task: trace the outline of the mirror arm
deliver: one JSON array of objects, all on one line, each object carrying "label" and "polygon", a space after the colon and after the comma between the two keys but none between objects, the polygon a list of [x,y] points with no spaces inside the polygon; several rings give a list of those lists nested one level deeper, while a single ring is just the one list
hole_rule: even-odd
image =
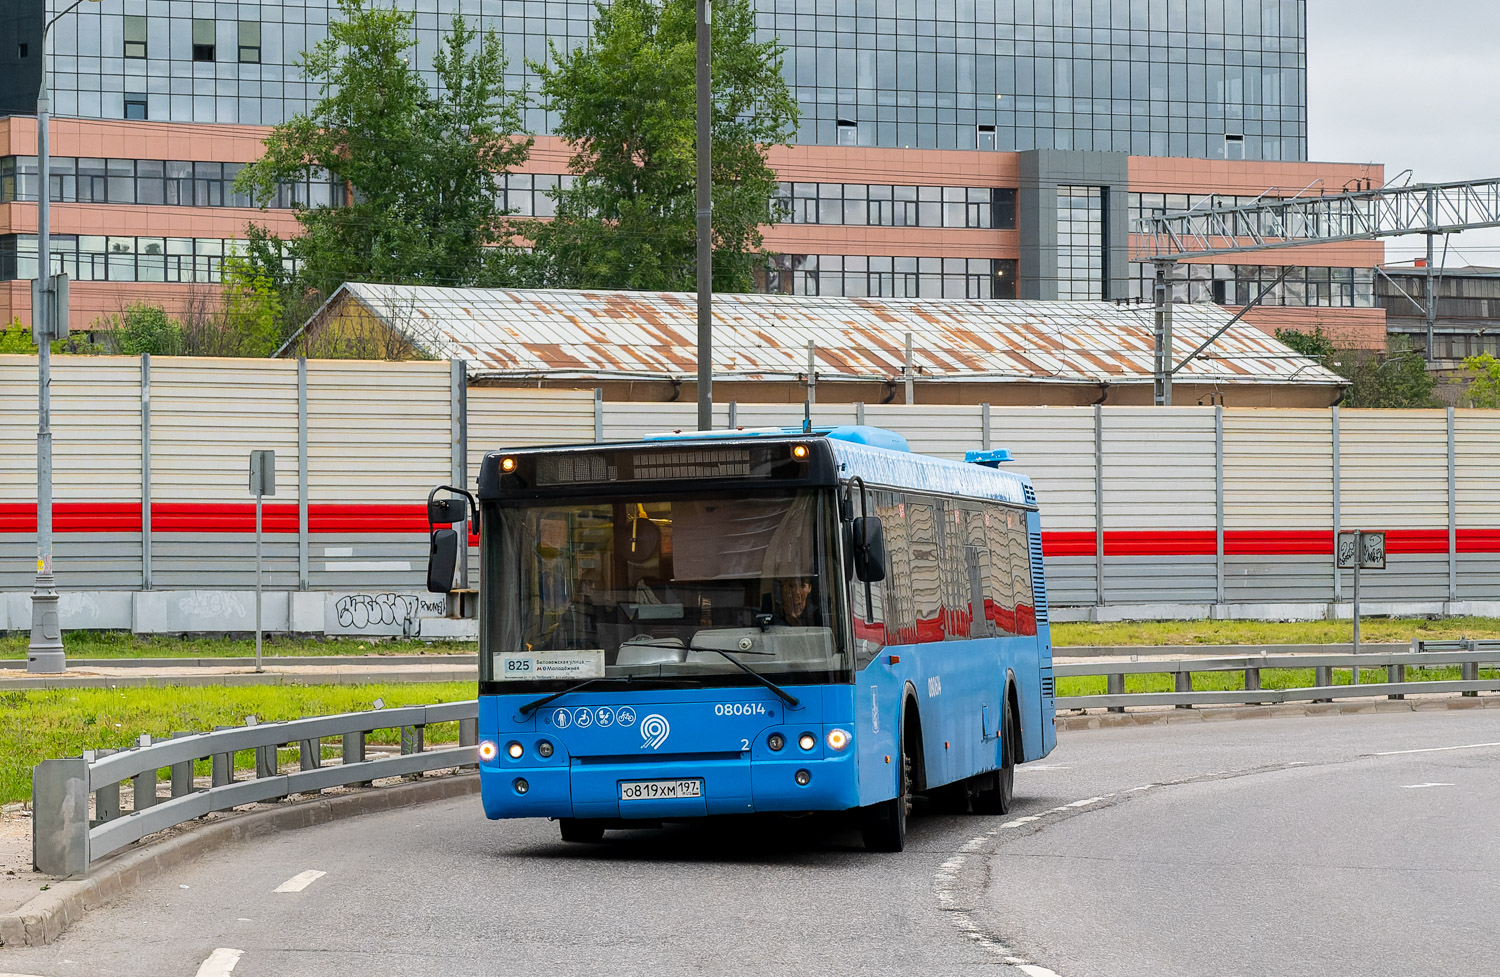
[{"label": "mirror arm", "polygon": [[429,507],[437,493],[445,490],[455,494],[461,495],[468,500],[471,515],[467,520],[476,532],[479,527],[479,509],[476,498],[465,489],[447,485],[438,485],[429,492],[428,501]]}]

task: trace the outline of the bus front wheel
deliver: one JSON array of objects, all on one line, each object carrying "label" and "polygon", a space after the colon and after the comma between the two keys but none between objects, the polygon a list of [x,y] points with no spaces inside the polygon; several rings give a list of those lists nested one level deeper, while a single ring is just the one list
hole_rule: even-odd
[{"label": "bus front wheel", "polygon": [[907,821],[912,805],[912,760],[907,750],[904,735],[901,740],[900,771],[897,797],[870,806],[862,810],[862,834],[866,848],[873,851],[898,852],[903,850]]},{"label": "bus front wheel", "polygon": [[1003,708],[1001,749],[1002,759],[1000,768],[980,775],[974,779],[973,809],[976,813],[990,815],[1004,815],[1013,807],[1015,759],[1019,746],[1019,737],[1014,720],[1010,698],[1007,694]]},{"label": "bus front wheel", "polygon": [[566,817],[559,819],[561,837],[564,842],[577,843],[598,843],[602,838],[604,827],[603,823],[597,820]]}]

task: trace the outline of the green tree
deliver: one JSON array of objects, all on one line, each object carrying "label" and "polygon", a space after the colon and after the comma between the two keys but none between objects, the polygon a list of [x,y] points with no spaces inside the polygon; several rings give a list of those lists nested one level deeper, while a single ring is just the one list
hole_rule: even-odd
[{"label": "green tree", "polygon": [[38,351],[37,346],[33,341],[30,329],[24,326],[19,319],[14,319],[7,325],[0,328],[0,355],[36,355]]},{"label": "green tree", "polygon": [[143,354],[160,355],[180,355],[183,349],[183,336],[180,324],[168,316],[162,307],[136,303],[126,308],[120,315],[108,317],[106,321],[95,323],[96,327],[107,328],[113,346],[121,354],[136,356]]},{"label": "green tree", "polygon": [[1391,339],[1385,353],[1339,344],[1319,329],[1307,334],[1296,330],[1283,329],[1275,331],[1276,338],[1295,351],[1312,359],[1348,380],[1349,384],[1341,404],[1353,408],[1425,408],[1437,406],[1433,394],[1435,383],[1421,355],[1413,349],[1409,340],[1399,336]]},{"label": "green tree", "polygon": [[349,191],[346,202],[297,209],[302,234],[284,241],[262,231],[264,249],[256,261],[274,282],[282,258],[294,258],[298,273],[280,286],[329,294],[346,280],[407,284],[466,284],[481,278],[490,259],[486,246],[505,238],[503,216],[495,192],[495,177],[526,160],[532,139],[521,134],[524,92],[510,93],[504,87],[506,60],[493,31],[481,37],[457,15],[433,62],[435,87],[410,65],[415,46],[414,15],[353,0],[338,0],[342,18],[329,24],[329,36],[301,58],[300,66],[308,82],[320,86],[320,98],[310,111],[274,128],[261,159],[245,168],[236,184],[264,206],[284,183],[303,180],[310,171],[325,171]]},{"label": "green tree", "polygon": [[[573,185],[555,191],[557,217],[524,229],[534,242],[533,268],[537,284],[553,287],[600,287],[685,290],[694,287],[696,227],[696,25],[694,0],[617,0],[598,3],[591,41],[566,53],[551,45],[549,64],[530,64],[540,77],[543,106],[557,115],[553,131],[571,144]],[[767,147],[790,141],[800,114],[782,76],[783,47],[778,41],[755,41],[754,6],[747,0],[723,0],[713,8],[712,93],[713,285],[719,291],[748,291],[766,260],[759,227],[768,220],[777,179],[766,158]]]},{"label": "green tree", "polygon": [[1471,376],[1465,395],[1471,407],[1495,409],[1500,407],[1500,360],[1488,353],[1467,357],[1461,362],[1464,368]]}]

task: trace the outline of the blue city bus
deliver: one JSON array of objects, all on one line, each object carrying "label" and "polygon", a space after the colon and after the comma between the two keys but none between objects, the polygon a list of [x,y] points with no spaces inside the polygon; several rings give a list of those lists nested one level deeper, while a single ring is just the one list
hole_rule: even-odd
[{"label": "blue city bus", "polygon": [[[839,812],[857,814],[867,848],[900,851],[914,795],[926,795],[946,807],[999,815],[1011,807],[1015,764],[1046,756],[1054,746],[1052,665],[1038,511],[1029,479],[997,467],[1005,452],[972,452],[967,464],[914,454],[902,437],[875,427],[664,434],[637,442],[530,448],[487,453],[479,473],[477,511],[480,558],[479,750],[482,803],[488,818],[556,818],[566,841],[598,841],[605,830],[721,814]],[[459,533],[441,524],[463,522],[464,499],[435,499],[428,587],[451,590]]]}]

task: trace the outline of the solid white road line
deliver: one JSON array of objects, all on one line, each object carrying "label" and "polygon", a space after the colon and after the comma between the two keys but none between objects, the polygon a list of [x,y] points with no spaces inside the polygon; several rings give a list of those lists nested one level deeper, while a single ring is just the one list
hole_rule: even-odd
[{"label": "solid white road line", "polygon": [[1456,786],[1452,783],[1445,783],[1432,782],[1428,783],[1424,783],[1408,785],[1404,785],[1404,789],[1417,789],[1439,787]]},{"label": "solid white road line", "polygon": [[285,882],[272,891],[276,893],[293,893],[300,892],[313,882],[324,876],[327,872],[316,870],[309,870],[298,874]]},{"label": "solid white road line", "polygon": [[233,970],[244,952],[238,949],[224,948],[217,948],[200,966],[195,977],[227,977]]},{"label": "solid white road line", "polygon": [[1403,755],[1487,748],[1500,747],[1500,742],[1492,742],[1490,743],[1472,744],[1468,745],[1396,751],[1379,752],[1369,755],[1378,756]]}]

